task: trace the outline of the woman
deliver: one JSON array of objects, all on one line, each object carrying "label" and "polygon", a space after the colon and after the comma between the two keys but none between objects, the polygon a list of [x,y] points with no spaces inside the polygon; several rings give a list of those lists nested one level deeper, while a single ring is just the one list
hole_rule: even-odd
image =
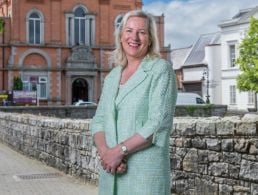
[{"label": "woman", "polygon": [[155,21],[151,15],[140,10],[128,12],[124,17],[120,25],[116,30],[116,49],[113,56],[116,66],[109,74],[105,80],[99,104],[91,124],[91,129],[93,137],[102,165],[100,172],[99,183],[99,194],[104,195],[166,195],[170,194],[170,172],[169,149],[169,139],[177,92],[176,91],[175,77],[170,63],[160,58],[158,42]]}]

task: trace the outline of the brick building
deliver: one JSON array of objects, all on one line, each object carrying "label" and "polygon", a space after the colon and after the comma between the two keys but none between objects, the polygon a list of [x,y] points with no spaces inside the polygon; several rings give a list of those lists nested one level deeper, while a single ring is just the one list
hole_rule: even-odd
[{"label": "brick building", "polygon": [[[109,55],[114,48],[114,39],[113,32],[125,12],[134,9],[142,9],[142,0],[52,0],[0,0],[0,14],[1,24],[4,29],[0,34],[0,91],[11,91],[13,88],[13,81],[15,77],[21,77],[24,90],[34,90],[39,89],[40,105],[69,105],[80,99],[97,102],[100,94],[103,79],[113,66],[108,60]],[[164,15],[156,16],[159,33],[162,57],[170,60],[170,47],[164,47]]]}]

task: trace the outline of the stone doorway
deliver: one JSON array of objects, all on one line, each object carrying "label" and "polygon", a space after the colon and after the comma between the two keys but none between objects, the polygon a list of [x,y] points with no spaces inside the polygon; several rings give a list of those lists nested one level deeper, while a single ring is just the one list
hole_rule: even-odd
[{"label": "stone doorway", "polygon": [[72,84],[72,105],[75,101],[76,102],[79,100],[88,101],[89,99],[88,89],[88,85],[87,81],[81,78],[79,78],[75,80],[74,81]]}]

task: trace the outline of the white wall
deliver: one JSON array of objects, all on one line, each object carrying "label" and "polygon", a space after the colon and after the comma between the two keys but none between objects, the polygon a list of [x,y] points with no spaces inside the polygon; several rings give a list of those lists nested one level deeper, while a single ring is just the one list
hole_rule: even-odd
[{"label": "white wall", "polygon": [[200,81],[202,79],[204,68],[202,67],[195,67],[191,68],[185,68],[183,69],[184,81]]},{"label": "white wall", "polygon": [[245,34],[248,28],[248,24],[242,24],[235,26],[222,28],[221,35],[221,99],[222,104],[224,104],[228,105],[228,109],[232,109],[247,110],[247,108],[254,107],[254,105],[249,105],[248,102],[248,93],[246,92],[240,92],[237,88],[236,93],[236,104],[234,105],[230,105],[230,85],[234,85],[237,86],[236,81],[237,76],[239,75],[240,71],[238,66],[234,67],[230,67],[230,60],[229,45],[233,43],[237,44],[236,45],[236,59],[239,55],[239,50],[238,48],[241,41],[245,36]]},{"label": "white wall", "polygon": [[220,104],[222,103],[221,92],[221,46],[219,45],[211,45],[205,47],[205,61],[208,65],[209,71],[209,76],[210,86],[209,91],[211,103],[216,104]]}]

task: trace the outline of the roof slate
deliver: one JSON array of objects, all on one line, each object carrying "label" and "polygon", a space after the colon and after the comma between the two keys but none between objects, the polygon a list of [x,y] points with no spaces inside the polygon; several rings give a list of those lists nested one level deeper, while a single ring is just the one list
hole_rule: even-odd
[{"label": "roof slate", "polygon": [[190,65],[202,64],[204,63],[205,53],[205,47],[209,45],[220,44],[220,35],[219,31],[214,33],[200,35],[200,37],[196,43],[194,45],[191,51],[185,61],[183,65],[185,66]]}]

